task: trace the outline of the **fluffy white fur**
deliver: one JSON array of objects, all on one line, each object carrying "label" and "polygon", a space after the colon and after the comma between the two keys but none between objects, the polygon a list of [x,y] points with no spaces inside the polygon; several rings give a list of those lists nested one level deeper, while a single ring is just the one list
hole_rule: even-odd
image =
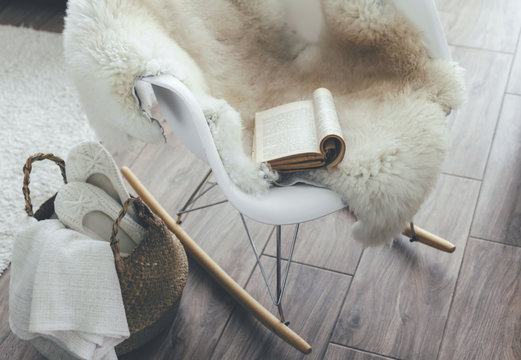
[{"label": "fluffy white fur", "polygon": [[253,162],[249,156],[246,156],[241,139],[243,132],[240,114],[224,100],[210,97],[204,97],[200,99],[201,106],[206,117],[215,143],[224,165],[232,181],[241,186],[242,190],[251,193],[257,193],[262,192],[268,189],[270,181],[277,178],[276,173],[272,172],[266,164],[257,164]]},{"label": "fluffy white fur", "polygon": [[330,170],[320,169],[309,174],[313,179],[329,186],[343,196],[358,219],[353,229],[354,237],[369,245],[390,241],[409,222],[436,182],[447,148],[445,118],[448,112],[463,101],[462,73],[454,64],[429,58],[419,33],[394,7],[391,2],[383,0],[320,0],[321,12],[307,11],[308,16],[316,15],[316,24],[322,24],[320,33],[307,34],[287,9],[300,8],[279,0],[178,0],[174,1],[162,0],[70,0],[64,35],[65,54],[90,120],[98,135],[107,141],[117,141],[128,136],[151,142],[162,140],[161,128],[140,113],[132,95],[132,84],[138,76],[169,73],[178,77],[194,92],[208,118],[221,158],[231,177],[246,192],[261,193],[274,176],[264,165],[253,163],[250,158],[251,124],[255,111],[309,97],[317,87],[326,87],[333,93],[348,146],[346,157],[339,166]]}]

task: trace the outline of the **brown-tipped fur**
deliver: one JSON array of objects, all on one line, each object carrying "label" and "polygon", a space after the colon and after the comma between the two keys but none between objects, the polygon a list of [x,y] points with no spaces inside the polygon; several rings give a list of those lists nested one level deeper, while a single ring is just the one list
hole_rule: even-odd
[{"label": "brown-tipped fur", "polygon": [[359,219],[354,231],[356,237],[372,244],[390,240],[412,217],[436,182],[447,147],[447,137],[444,126],[446,114],[464,100],[461,72],[453,63],[429,58],[420,33],[393,5],[392,0],[320,0],[321,13],[317,11],[317,21],[324,22],[316,43],[304,38],[288,18],[286,2],[275,0],[180,0],[176,1],[152,0],[145,2],[138,0],[93,2],[86,0],[70,0],[65,32],[65,52],[90,118],[100,135],[106,139],[127,134],[149,141],[160,138],[157,132],[136,108],[129,86],[138,76],[171,73],[181,79],[200,100],[204,113],[213,115],[212,131],[223,162],[234,181],[245,191],[258,192],[266,188],[263,172],[250,159],[248,146],[251,135],[251,124],[256,111],[296,100],[310,98],[314,89],[325,86],[333,93],[348,146],[345,160],[336,169],[315,171],[312,176],[343,195]]}]

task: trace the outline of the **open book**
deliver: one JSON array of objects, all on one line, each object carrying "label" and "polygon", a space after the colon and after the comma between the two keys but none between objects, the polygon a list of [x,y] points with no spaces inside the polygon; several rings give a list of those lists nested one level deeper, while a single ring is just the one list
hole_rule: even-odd
[{"label": "open book", "polygon": [[313,92],[313,100],[292,102],[256,113],[252,155],[254,162],[268,162],[275,171],[295,171],[315,168],[324,166],[329,167],[335,166],[343,159],[345,152],[345,145],[332,95],[328,89],[320,88]]}]

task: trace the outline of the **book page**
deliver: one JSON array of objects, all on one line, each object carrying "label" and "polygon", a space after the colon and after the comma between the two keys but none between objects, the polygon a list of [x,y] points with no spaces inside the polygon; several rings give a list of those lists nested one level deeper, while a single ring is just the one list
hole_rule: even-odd
[{"label": "book page", "polygon": [[314,91],[313,96],[317,130],[317,135],[319,142],[328,135],[336,135],[343,138],[336,109],[332,95],[330,91],[324,88],[320,88]]},{"label": "book page", "polygon": [[313,94],[316,121],[317,133],[320,151],[324,156],[326,164],[326,167],[331,167],[336,165],[342,161],[345,153],[345,141],[343,137],[333,97],[330,91],[324,88],[318,88]]},{"label": "book page", "polygon": [[316,133],[313,105],[311,101],[300,101],[282,105],[271,109],[256,113],[255,118],[255,147],[254,151],[255,161],[261,162],[301,153],[317,153],[319,148],[319,143]]}]

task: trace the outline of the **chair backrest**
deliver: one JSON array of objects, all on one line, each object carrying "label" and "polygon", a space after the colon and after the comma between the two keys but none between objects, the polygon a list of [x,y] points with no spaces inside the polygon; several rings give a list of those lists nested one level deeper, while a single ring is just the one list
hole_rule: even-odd
[{"label": "chair backrest", "polygon": [[199,158],[210,166],[221,188],[228,198],[234,198],[234,194],[226,194],[227,191],[237,192],[239,190],[233,183],[226,172],[218,153],[205,117],[199,103],[195,98],[191,91],[180,81],[172,75],[162,75],[153,77],[148,77],[141,79],[151,85],[162,112],[170,127],[177,137]]},{"label": "chair backrest", "polygon": [[[193,97],[189,89],[182,83],[173,76],[165,75],[154,77],[145,77],[135,83],[136,88],[140,82],[150,84],[154,93],[156,99],[160,105],[168,103],[170,106],[160,106],[161,111],[175,135],[187,146],[190,151],[203,161],[209,163],[204,150],[204,145],[201,139],[197,128],[197,124],[194,120],[194,107],[199,110],[200,107]],[[200,116],[196,116],[196,120],[201,120]]]},{"label": "chair backrest", "polygon": [[392,0],[397,9],[422,32],[429,54],[431,58],[439,58],[451,61],[451,55],[448,47],[446,38],[435,4],[433,0]]}]

